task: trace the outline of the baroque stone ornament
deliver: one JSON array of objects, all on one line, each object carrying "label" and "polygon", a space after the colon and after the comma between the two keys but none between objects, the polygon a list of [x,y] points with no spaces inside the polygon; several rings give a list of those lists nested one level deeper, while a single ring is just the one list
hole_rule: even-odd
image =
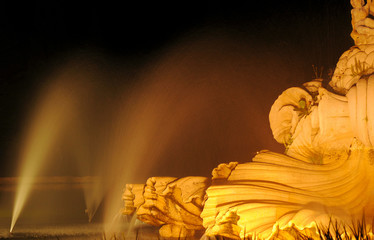
[{"label": "baroque stone ornament", "polygon": [[152,177],[147,180],[146,185],[140,184],[127,184],[123,196],[124,204],[123,215],[129,215],[136,214],[138,219],[151,225],[161,227],[159,231],[160,235],[164,237],[172,237],[181,238],[194,236],[196,230],[203,230],[201,214],[203,207],[204,199],[206,190],[209,185],[209,179],[204,177],[187,177],[178,179],[171,177]]},{"label": "baroque stone ornament", "polygon": [[233,162],[220,164],[212,173],[212,181],[202,177],[172,178],[150,178],[145,185],[127,185],[123,198],[125,202],[124,214],[137,214],[139,219],[152,225],[161,226],[160,235],[173,237],[192,236],[195,230],[205,229],[205,237],[222,236],[237,239],[249,238],[272,239],[297,238],[296,232],[303,232],[311,236],[318,236],[316,225],[329,225],[332,218],[341,223],[337,228],[364,219],[367,224],[363,225],[367,232],[372,231],[371,224],[374,217],[374,56],[374,5],[371,1],[351,0],[353,30],[351,35],[356,45],[344,53],[340,58],[330,84],[334,93],[322,87],[320,78],[306,83],[301,87],[293,87],[286,90],[275,100],[269,115],[270,124],[275,140],[286,146],[285,154],[262,150],[250,162],[242,163]]}]

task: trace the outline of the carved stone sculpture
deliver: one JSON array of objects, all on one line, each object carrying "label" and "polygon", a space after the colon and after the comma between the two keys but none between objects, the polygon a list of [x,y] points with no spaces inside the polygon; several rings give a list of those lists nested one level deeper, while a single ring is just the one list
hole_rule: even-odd
[{"label": "carved stone sculpture", "polygon": [[166,237],[184,237],[193,236],[196,230],[203,230],[202,221],[200,215],[203,207],[205,192],[209,184],[209,179],[202,177],[187,177],[179,179],[171,177],[153,177],[148,179],[145,185],[140,184],[136,185],[128,184],[123,195],[124,205],[123,214],[127,215],[136,214],[138,219],[151,225],[161,227],[159,231],[161,236]]},{"label": "carved stone sculpture", "polygon": [[283,92],[272,106],[269,117],[272,130],[275,139],[286,146],[285,155],[263,150],[254,157],[252,162],[237,165],[225,180],[214,181],[207,191],[207,199],[202,215],[208,235],[212,234],[209,230],[215,223],[219,212],[234,209],[240,218],[236,224],[242,229],[240,234],[241,238],[253,235],[262,238],[268,238],[274,235],[274,225],[283,228],[291,223],[298,229],[310,227],[317,223],[327,225],[332,217],[344,223],[349,224],[365,216],[369,223],[374,216],[374,181],[373,177],[374,171],[374,130],[374,38],[372,12],[374,5],[371,1],[366,2],[352,0],[352,20],[353,30],[352,35],[356,45],[342,55],[330,83],[336,93],[326,91],[316,80],[305,84],[303,88],[290,88]]},{"label": "carved stone sculpture", "polygon": [[351,35],[357,45],[344,53],[340,58],[330,84],[334,93],[322,87],[321,79],[315,79],[299,87],[290,88],[284,91],[273,104],[269,116],[270,124],[275,140],[286,146],[286,152],[282,154],[265,150],[258,153],[251,162],[243,163],[234,162],[221,164],[213,170],[211,184],[206,178],[190,177],[180,179],[170,178],[150,178],[145,186],[136,188],[129,184],[124,195],[125,205],[124,214],[137,213],[140,220],[153,225],[161,226],[160,235],[173,237],[193,235],[193,230],[205,228],[205,237],[218,235],[235,239],[254,237],[262,239],[297,237],[297,232],[307,232],[311,237],[316,235],[316,224],[328,225],[332,217],[345,225],[364,218],[369,225],[362,226],[370,231],[372,219],[374,219],[374,67],[374,1],[351,0],[353,30]]}]

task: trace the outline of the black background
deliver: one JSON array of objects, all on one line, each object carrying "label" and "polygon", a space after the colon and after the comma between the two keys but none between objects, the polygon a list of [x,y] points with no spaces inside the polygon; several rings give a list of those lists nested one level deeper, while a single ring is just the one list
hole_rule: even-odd
[{"label": "black background", "polygon": [[[43,85],[42,75],[69,57],[71,53],[79,51],[100,53],[105,59],[117,64],[125,64],[136,71],[160,53],[175,43],[187,37],[198,37],[210,31],[233,36],[243,43],[249,38],[254,43],[258,42],[265,45],[271,45],[281,49],[293,49],[292,54],[299,54],[305,60],[297,65],[305,72],[304,79],[293,80],[301,84],[312,77],[311,64],[328,67],[334,67],[340,55],[354,43],[349,36],[351,31],[350,18],[350,5],[348,0],[271,1],[206,1],[199,3],[192,3],[188,1],[175,1],[171,4],[140,1],[136,3],[111,3],[106,1],[102,3],[71,3],[51,1],[45,3],[33,1],[12,3],[2,3],[0,7],[0,167],[0,175],[5,176],[14,174],[13,162],[17,161],[14,157],[20,139],[22,122],[25,117],[30,103],[35,96],[36,90]],[[128,84],[125,79],[120,83],[112,84]],[[287,87],[279,85],[280,91]]]}]

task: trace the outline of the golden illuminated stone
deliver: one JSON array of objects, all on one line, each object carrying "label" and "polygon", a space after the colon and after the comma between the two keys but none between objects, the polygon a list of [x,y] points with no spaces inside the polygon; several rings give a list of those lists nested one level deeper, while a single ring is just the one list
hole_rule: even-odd
[{"label": "golden illuminated stone", "polygon": [[178,179],[171,177],[153,177],[148,179],[146,185],[138,185],[137,191],[134,191],[134,185],[127,185],[123,197],[125,207],[122,214],[129,215],[136,213],[138,219],[148,224],[161,227],[159,231],[161,236],[166,237],[184,237],[193,236],[196,230],[203,230],[202,221],[200,216],[203,206],[204,198],[206,189],[209,185],[209,179],[204,177],[187,177]]},{"label": "golden illuminated stone", "polygon": [[374,52],[374,1],[351,0],[353,30],[351,35],[356,45],[344,53],[340,58],[330,83],[334,91],[323,88],[319,78],[303,84],[304,87],[293,87],[285,90],[275,101],[270,111],[269,119],[274,139],[287,147],[284,154],[264,150],[259,152],[250,162],[242,163],[235,162],[223,163],[213,170],[211,183],[205,178],[200,177],[174,178],[150,178],[142,191],[134,191],[133,187],[127,187],[123,198],[125,202],[124,214],[138,213],[138,218],[144,222],[161,227],[160,234],[169,237],[192,236],[194,230],[205,229],[204,239],[216,236],[221,236],[233,239],[253,238],[260,239],[283,239],[318,238],[317,225],[328,226],[332,218],[339,222],[337,228],[341,233],[342,227],[364,219],[368,223],[362,226],[368,232],[372,232],[371,225],[374,215]]}]

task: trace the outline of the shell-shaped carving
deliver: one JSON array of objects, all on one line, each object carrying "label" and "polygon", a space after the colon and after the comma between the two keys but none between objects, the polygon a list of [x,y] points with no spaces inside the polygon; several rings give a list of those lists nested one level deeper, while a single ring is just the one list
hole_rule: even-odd
[{"label": "shell-shaped carving", "polygon": [[[304,162],[289,156],[267,151],[263,151],[254,157],[252,162],[238,164],[224,184],[214,184],[207,189],[207,200],[201,215],[204,227],[209,230],[216,226],[219,219],[217,213],[224,212],[228,209],[235,208],[237,214],[240,218],[236,224],[241,230],[240,235],[242,239],[255,235],[259,239],[268,239],[274,231],[273,225],[277,223],[280,229],[284,229],[293,224],[300,230],[306,227],[312,227],[314,222],[327,227],[330,220],[335,218],[344,224],[349,224],[365,216],[367,224],[371,226],[371,220],[374,216],[374,194],[373,190],[374,182],[372,177],[374,166],[370,161],[371,151],[358,142],[353,142],[350,153],[338,156],[327,164],[315,164]],[[215,234],[220,235],[221,231],[225,233],[224,229],[216,229]]]},{"label": "shell-shaped carving", "polygon": [[301,88],[297,87],[292,87],[283,92],[277,99],[274,103],[270,111],[269,118],[270,122],[270,126],[272,130],[274,138],[278,142],[286,145],[290,144],[292,140],[292,136],[300,119],[307,114],[313,101],[312,96],[308,92]]}]

